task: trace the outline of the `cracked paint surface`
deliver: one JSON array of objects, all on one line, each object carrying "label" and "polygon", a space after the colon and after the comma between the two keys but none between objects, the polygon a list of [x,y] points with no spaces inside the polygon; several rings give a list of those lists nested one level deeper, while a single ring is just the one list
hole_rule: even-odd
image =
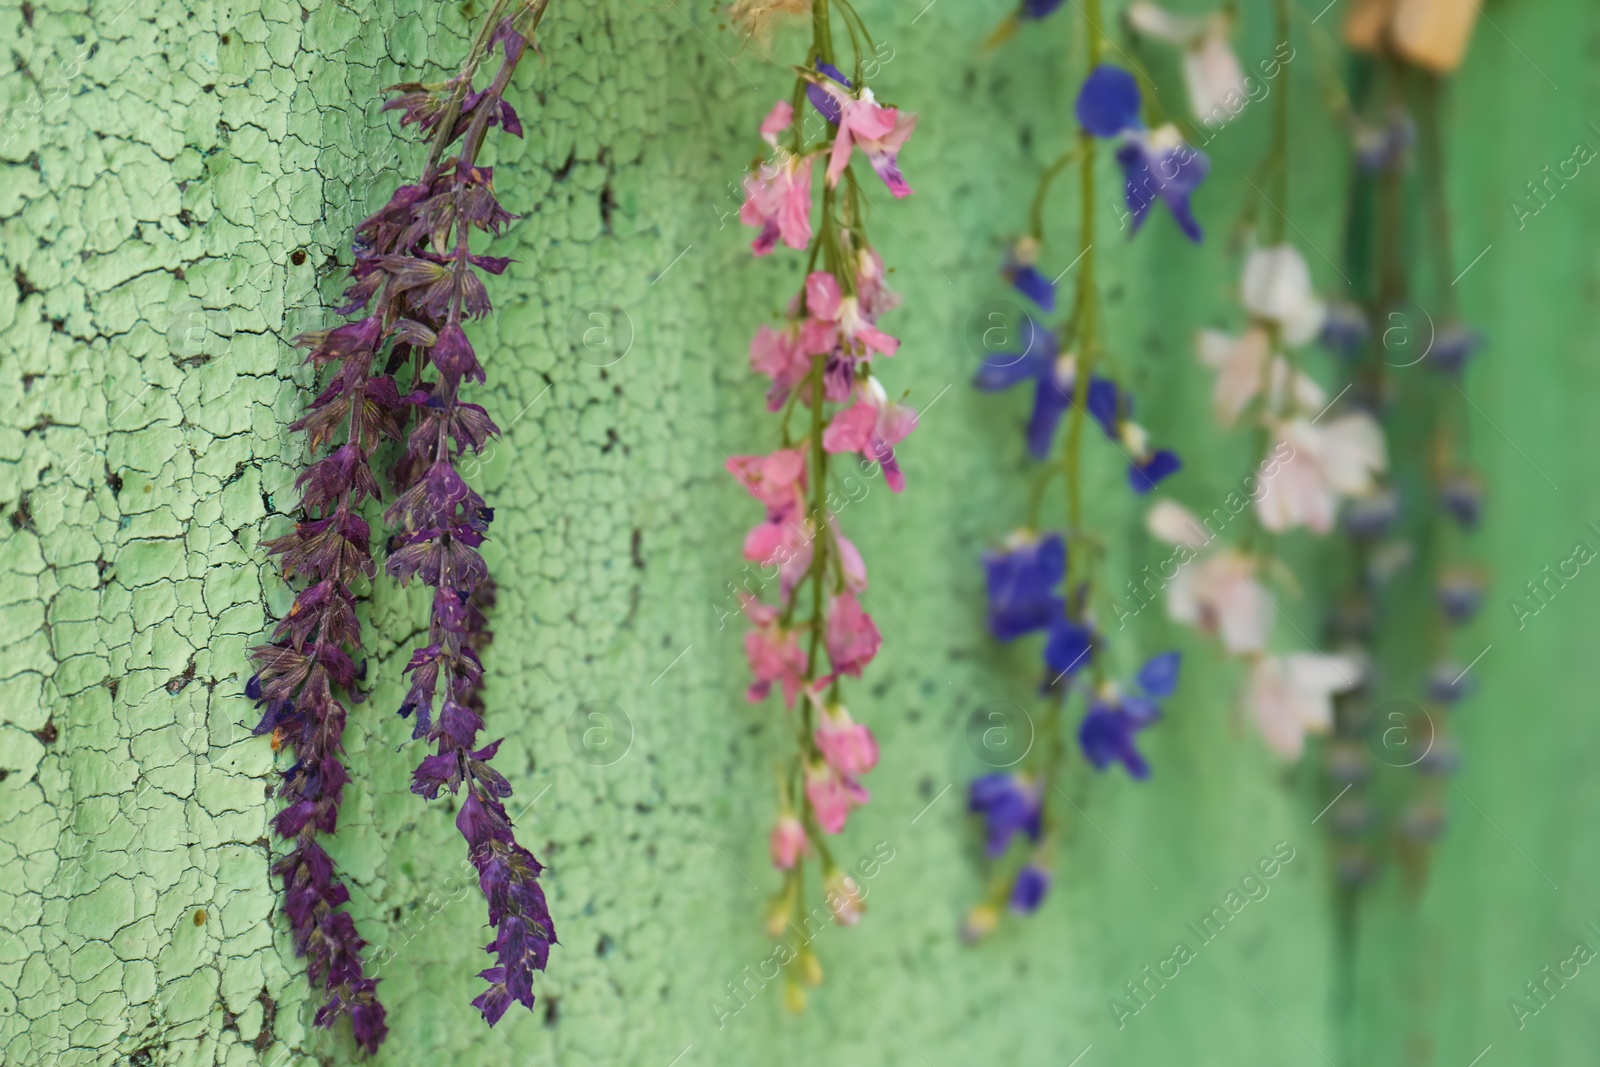
[{"label": "cracked paint surface", "polygon": [[[1214,992],[1257,980],[1312,1042],[1328,1048],[1330,960],[1323,863],[1303,784],[1285,786],[1262,753],[1227,736],[1231,676],[1187,642],[1186,700],[1148,744],[1158,777],[1146,790],[1102,778],[1081,801],[1098,830],[1073,836],[1050,907],[974,952],[955,943],[955,923],[981,889],[960,793],[978,765],[964,740],[968,715],[987,700],[1030,701],[1026,653],[995,648],[982,633],[978,553],[1016,512],[1030,471],[1018,448],[1023,411],[971,393],[968,328],[985,300],[1002,299],[996,236],[1019,226],[1033,176],[1069,133],[1067,114],[1037,115],[1039,85],[1070,94],[1056,44],[1021,44],[998,65],[970,54],[996,13],[941,4],[921,16],[885,1],[860,5],[883,43],[885,96],[924,115],[904,164],[919,194],[871,221],[907,306],[893,321],[924,426],[905,452],[913,487],[892,517],[870,493],[847,519],[870,564],[886,638],[879,683],[856,696],[885,748],[872,805],[840,844],[844,858],[893,847],[861,927],[819,935],[828,980],[800,1019],[754,974],[772,949],[760,932],[770,760],[783,728],[771,707],[749,708],[727,583],[742,581],[740,489],[722,472],[722,455],[766,447],[771,428],[743,365],[749,334],[793,290],[801,264],[780,256],[752,264],[732,196],[766,107],[789,87],[778,61],[733,41],[708,3],[554,0],[540,61],[524,63],[513,91],[529,140],[495,139],[503,200],[524,217],[497,252],[518,258],[492,289],[499,312],[474,335],[491,375],[485,402],[507,433],[471,477],[498,512],[486,555],[501,587],[487,667],[490,736],[508,736],[501,753],[564,940],[538,984],[539,1007],[487,1031],[467,1004],[485,933],[447,805],[412,796],[397,678],[424,604],[384,583],[364,608],[376,687],[345,735],[353,774],[332,853],[345,871],[393,1027],[378,1063],[408,1064],[451,1053],[473,1064],[863,1063],[1064,1062],[1093,1041],[1098,1064],[1274,1062],[1307,1051],[1261,1021],[1259,1003]],[[13,1065],[338,1063],[352,1059],[350,1035],[317,1031],[269,877],[272,752],[249,732],[245,651],[290,602],[258,547],[285,527],[298,456],[284,427],[302,405],[310,377],[286,338],[329,323],[351,228],[421,161],[377,109],[381,85],[454,69],[471,13],[454,4],[7,3],[0,21],[19,68],[0,81],[0,334],[0,783],[0,1063]],[[1149,423],[1169,425],[1218,500],[1243,459],[1211,439],[1186,333],[1226,303],[1233,269],[1220,242],[1198,253],[1156,228],[1103,267],[1111,334],[1124,340]],[[1303,853],[1244,928],[1123,1033],[1104,1004],[1275,840]],[[1213,188],[1238,187],[1261,146],[1245,127],[1214,148]],[[1151,612],[1121,644],[1127,662],[1179,639]],[[1311,159],[1296,196],[1337,195],[1337,169]],[[597,708],[626,743],[598,758],[584,740]],[[1142,566],[1137,543],[1112,554],[1113,575]],[[1315,243],[1337,247],[1332,220],[1304,223]],[[1121,470],[1106,466],[1101,491],[1120,500]],[[1131,500],[1116,521],[1138,529]]]}]

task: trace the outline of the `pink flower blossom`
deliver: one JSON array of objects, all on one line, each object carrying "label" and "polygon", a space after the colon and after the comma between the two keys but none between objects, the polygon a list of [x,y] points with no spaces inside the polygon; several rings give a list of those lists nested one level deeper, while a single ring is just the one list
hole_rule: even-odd
[{"label": "pink flower blossom", "polygon": [[745,650],[754,681],[746,692],[746,699],[754,704],[766,698],[774,681],[782,685],[786,707],[793,707],[796,696],[802,687],[802,675],[807,665],[807,657],[799,645],[796,632],[785,628],[779,622],[779,612],[775,607],[762,603],[747,592],[741,595],[743,611],[756,628],[745,635]]},{"label": "pink flower blossom", "polygon": [[1175,621],[1192,625],[1204,633],[1219,637],[1227,651],[1236,655],[1263,651],[1272,622],[1273,600],[1254,580],[1260,561],[1229,547],[1196,558],[1196,554],[1209,545],[1215,538],[1188,509],[1169,501],[1158,502],[1151,510],[1145,522],[1152,535],[1188,551],[1187,555],[1177,560],[1178,570],[1166,587],[1168,616]]},{"label": "pink flower blossom", "polygon": [[813,736],[826,762],[843,776],[857,777],[872,770],[878,762],[879,752],[875,738],[866,726],[856,723],[842,704],[822,707],[819,725]]},{"label": "pink flower blossom", "polygon": [[1247,310],[1258,318],[1277,325],[1286,344],[1297,347],[1316,337],[1326,317],[1326,305],[1313,292],[1309,268],[1299,251],[1288,244],[1254,249],[1247,258],[1241,282],[1241,300]]},{"label": "pink flower blossom", "polygon": [[813,548],[809,525],[804,525],[791,515],[771,519],[753,528],[747,536],[743,548],[744,559],[765,567],[776,567],[782,595],[787,597],[810,567]]},{"label": "pink flower blossom", "polygon": [[790,514],[802,506],[806,477],[806,464],[804,452],[798,449],[783,449],[766,456],[754,455],[739,455],[727,459],[726,467],[756,498],[766,505],[769,516]]},{"label": "pink flower blossom", "polygon": [[801,821],[792,812],[784,812],[769,834],[769,846],[773,865],[780,870],[792,869],[799,857],[810,853],[809,843]]},{"label": "pink flower blossom", "polygon": [[842,346],[893,356],[898,349],[900,341],[876,328],[863,312],[856,296],[843,296],[836,278],[828,272],[816,271],[809,274],[804,285],[808,317],[801,329],[800,342],[803,351],[809,354],[826,354]]},{"label": "pink flower blossom", "polygon": [[838,532],[835,524],[834,534],[839,556],[840,569],[846,584],[852,591],[859,592],[867,589],[867,574],[864,561],[859,551],[851,541]]},{"label": "pink flower blossom", "polygon": [[767,394],[768,411],[780,411],[785,404],[791,391],[805,379],[812,367],[812,357],[802,348],[798,325],[791,323],[779,330],[764,324],[758,330],[749,347],[750,366],[753,371],[769,376],[773,383]]},{"label": "pink flower blossom", "polygon": [[840,104],[841,114],[827,171],[827,181],[834,186],[849,163],[853,147],[860,147],[876,172],[896,198],[903,198],[913,192],[899,171],[897,156],[899,150],[912,133],[916,123],[916,115],[904,114],[896,108],[877,105],[870,89],[863,89],[859,98],[853,97],[840,85],[824,79],[819,86]]},{"label": "pink flower blossom", "polygon": [[862,610],[853,592],[847,591],[832,598],[827,618],[825,642],[830,659],[836,672],[860,678],[862,669],[877,653],[881,644],[881,636],[870,615]]},{"label": "pink flower blossom", "polygon": [[780,239],[792,249],[805,250],[812,238],[811,217],[812,196],[811,189],[812,157],[789,157],[763,164],[758,173],[745,177],[746,200],[740,210],[740,222],[762,228],[752,243],[752,251],[758,256],[770,253]]},{"label": "pink flower blossom", "polygon": [[1279,443],[1274,453],[1288,449],[1288,458],[1281,462],[1270,491],[1257,500],[1258,515],[1264,528],[1278,533],[1302,525],[1321,535],[1331,531],[1340,498],[1366,496],[1376,489],[1375,475],[1387,467],[1387,453],[1381,428],[1369,414],[1355,413],[1318,425],[1301,417],[1278,427]]},{"label": "pink flower blossom", "polygon": [[779,99],[761,123],[760,131],[761,137],[776,148],[777,135],[790,126],[793,120],[794,109],[788,101]]},{"label": "pink flower blossom", "polygon": [[813,535],[809,525],[800,519],[803,510],[806,469],[804,452],[797,449],[783,449],[768,456],[742,455],[729,458],[726,466],[767,509],[766,520],[752,529],[745,539],[743,554],[748,561],[779,568],[782,593],[786,596],[810,565]]},{"label": "pink flower blossom", "polygon": [[890,402],[876,378],[870,378],[857,386],[857,403],[835,417],[823,434],[823,448],[830,453],[859,452],[870,462],[879,463],[891,492],[901,492],[906,485],[892,447],[904,440],[917,426],[917,414],[911,407]]},{"label": "pink flower blossom", "polygon": [[900,305],[900,295],[887,287],[885,266],[881,256],[872,248],[860,248],[857,253],[857,268],[856,279],[859,303],[864,316],[875,321],[879,316]]},{"label": "pink flower blossom", "polygon": [[1355,688],[1364,674],[1363,665],[1354,657],[1296,653],[1291,655],[1262,657],[1255,663],[1246,697],[1247,707],[1269,747],[1280,756],[1295,760],[1302,754],[1306,732],[1326,733],[1332,725],[1332,694]]},{"label": "pink flower blossom", "polygon": [[842,831],[851,810],[870,801],[870,793],[853,778],[842,776],[826,763],[814,763],[807,766],[805,791],[820,828],[827,834],[836,834]]}]

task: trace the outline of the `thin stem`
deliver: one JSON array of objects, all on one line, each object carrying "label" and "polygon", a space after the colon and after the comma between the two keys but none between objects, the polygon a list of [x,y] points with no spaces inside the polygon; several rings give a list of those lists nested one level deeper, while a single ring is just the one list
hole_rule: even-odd
[{"label": "thin stem", "polygon": [[[1285,71],[1274,98],[1273,119],[1273,144],[1271,156],[1275,169],[1273,174],[1276,210],[1269,216],[1270,245],[1281,245],[1286,239],[1286,219],[1289,203],[1289,177],[1288,150],[1290,123],[1289,96],[1290,75]],[[1275,0],[1275,23],[1278,40],[1288,43],[1290,36],[1290,0]]]},{"label": "thin stem", "polygon": [[1050,187],[1057,175],[1076,159],[1077,150],[1074,146],[1063,153],[1042,174],[1031,204],[1029,218],[1029,232],[1037,240],[1043,240],[1043,209],[1044,201]]},{"label": "thin stem", "polygon": [[[488,15],[483,21],[459,73],[450,98],[438,122],[423,171],[423,181],[431,180],[449,143],[454,140],[454,129],[462,107],[469,92],[478,67],[488,52],[490,38],[500,22],[509,0],[494,0]],[[549,0],[539,0],[541,18],[543,7]]]},{"label": "thin stem", "polygon": [[1430,209],[1435,275],[1434,288],[1442,295],[1448,317],[1453,319],[1457,313],[1456,292],[1448,282],[1452,268],[1452,236],[1445,180],[1440,108],[1440,101],[1443,94],[1443,79],[1437,76],[1427,76],[1421,90],[1420,154]]}]

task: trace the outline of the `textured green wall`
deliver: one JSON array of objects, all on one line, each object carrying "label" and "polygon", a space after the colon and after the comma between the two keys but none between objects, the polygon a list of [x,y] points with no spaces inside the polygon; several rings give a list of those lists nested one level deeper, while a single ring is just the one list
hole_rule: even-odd
[{"label": "textured green wall", "polygon": [[[529,844],[541,858],[562,943],[540,985],[541,1008],[486,1031],[470,1008],[483,908],[460,880],[461,845],[446,807],[411,796],[395,680],[422,608],[384,585],[369,604],[377,691],[352,717],[347,743],[356,775],[333,852],[349,875],[360,930],[393,956],[378,969],[393,1031],[380,1063],[415,1063],[444,1052],[481,1064],[858,1063],[1036,1063],[1191,1064],[1464,1063],[1492,1041],[1491,1063],[1587,1063],[1600,980],[1583,978],[1518,1034],[1504,1002],[1585,933],[1600,864],[1591,842],[1595,595],[1581,581],[1520,633],[1502,604],[1480,623],[1483,695],[1461,715],[1468,765],[1428,890],[1412,901],[1386,876],[1361,912],[1353,1014],[1336,1012],[1337,948],[1313,774],[1283,774],[1231,717],[1235,673],[1149,612],[1115,646],[1120,666],[1176,641],[1189,655],[1180,696],[1148,741],[1155,781],[1094,780],[1046,910],[969,951],[953,931],[981,885],[960,791],[979,766],[964,742],[966,716],[988,699],[1030,700],[1032,651],[997,648],[981,630],[977,551],[1020,519],[1022,398],[973,394],[967,316],[998,296],[999,236],[1020,226],[1034,175],[1070,133],[1069,12],[994,57],[972,52],[1004,4],[861,5],[885,49],[879,92],[922,116],[904,167],[918,194],[871,223],[906,301],[890,325],[906,342],[891,371],[929,412],[903,454],[912,488],[897,500],[878,487],[844,516],[871,569],[886,648],[851,702],[885,746],[870,808],[852,821],[842,856],[892,846],[862,927],[818,938],[828,980],[797,1019],[771,987],[720,1027],[708,1004],[770,951],[760,931],[775,713],[744,704],[739,627],[719,614],[750,507],[721,460],[772,443],[744,357],[748,336],[798,280],[793,255],[752,263],[732,195],[788,58],[739,49],[706,4],[554,0],[541,62],[524,63],[515,92],[529,140],[498,146],[503,201],[526,216],[502,246],[519,259],[497,286],[488,404],[508,433],[478,477],[499,518],[487,554],[501,585],[487,695]],[[18,70],[1,78],[0,260],[0,492],[0,769],[0,1063],[343,1063],[349,1038],[317,1033],[268,879],[271,752],[248,734],[244,649],[289,602],[257,548],[283,526],[299,459],[282,427],[306,396],[307,374],[285,339],[326,320],[351,226],[419,163],[377,110],[379,86],[455,64],[470,12],[401,0],[354,10],[334,3],[14,5],[0,10]],[[1470,383],[1487,428],[1474,436],[1493,502],[1481,544],[1505,593],[1567,553],[1600,508],[1586,487],[1595,371],[1595,192],[1586,173],[1520,232],[1505,201],[1590,131],[1598,18],[1584,5],[1493,4],[1450,112],[1460,258],[1495,244],[1460,287],[1495,346]],[[1142,387],[1143,409],[1193,462],[1175,490],[1192,505],[1221,498],[1248,462],[1242,442],[1215,441],[1189,333],[1227,320],[1234,264],[1223,239],[1267,130],[1257,107],[1210,146],[1217,168],[1198,205],[1214,239],[1196,252],[1159,219],[1134,249],[1108,239],[1101,250],[1111,335]],[[1106,1004],[1280,840],[1297,849],[1284,874],[1120,1032]],[[1302,118],[1290,212],[1310,243],[1338,248],[1344,167],[1314,100],[1310,61],[1290,68]],[[1116,469],[1103,463],[1092,498],[1126,568],[1151,552]],[[590,702],[613,702],[632,725],[625,756],[603,767],[570,743],[572,719]],[[575,343],[597,300],[626,310],[632,347],[600,354]],[[1247,61],[1271,54],[1262,16],[1241,47]]]}]

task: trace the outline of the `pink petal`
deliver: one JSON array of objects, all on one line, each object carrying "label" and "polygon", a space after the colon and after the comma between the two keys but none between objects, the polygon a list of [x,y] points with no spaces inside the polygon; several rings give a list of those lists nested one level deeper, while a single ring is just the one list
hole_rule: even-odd
[{"label": "pink petal", "polygon": [[884,182],[894,197],[898,199],[911,195],[913,190],[905,180],[899,168],[896,152],[864,148],[865,153],[871,166]]},{"label": "pink petal", "polygon": [[884,408],[877,426],[877,433],[888,445],[900,444],[918,425],[918,413],[909,406],[891,403]]},{"label": "pink petal", "polygon": [[792,249],[803,250],[809,247],[812,235],[811,217],[812,195],[811,187],[812,159],[807,157],[787,172],[780,190],[780,198],[777,207],[777,222],[785,243]]},{"label": "pink petal", "polygon": [[868,582],[864,561],[859,551],[850,540],[841,534],[836,534],[841,569],[847,586],[854,590],[866,590]]},{"label": "pink petal", "polygon": [[826,175],[827,181],[830,187],[836,186],[839,178],[849,163],[853,142],[849,123],[846,121],[837,129]]},{"label": "pink petal", "polygon": [[831,353],[838,344],[838,326],[836,322],[811,317],[803,323],[799,337],[800,351],[808,356]]},{"label": "pink petal", "polygon": [[894,134],[900,114],[896,108],[884,107],[869,101],[849,101],[844,104],[841,126],[848,126],[856,137],[862,140],[881,140]]},{"label": "pink petal", "polygon": [[778,133],[788,128],[793,120],[794,111],[792,106],[787,100],[778,100],[771,110],[761,123],[760,130],[761,135],[770,139]]},{"label": "pink petal", "polygon": [[765,565],[773,561],[785,546],[787,541],[786,530],[782,524],[767,522],[754,527],[747,535],[743,547],[743,555],[746,560]]},{"label": "pink petal", "polygon": [[878,419],[878,410],[865,400],[858,400],[852,407],[837,415],[824,432],[822,441],[825,451],[832,453],[864,451],[868,446]]},{"label": "pink petal", "polygon": [[805,282],[806,304],[808,314],[815,319],[834,321],[838,319],[841,300],[841,292],[838,282],[831,273],[824,271],[814,271],[808,275]]},{"label": "pink petal", "polygon": [[855,331],[855,337],[869,348],[888,356],[893,356],[897,351],[900,344],[899,340],[887,334],[868,324],[863,324]]}]

